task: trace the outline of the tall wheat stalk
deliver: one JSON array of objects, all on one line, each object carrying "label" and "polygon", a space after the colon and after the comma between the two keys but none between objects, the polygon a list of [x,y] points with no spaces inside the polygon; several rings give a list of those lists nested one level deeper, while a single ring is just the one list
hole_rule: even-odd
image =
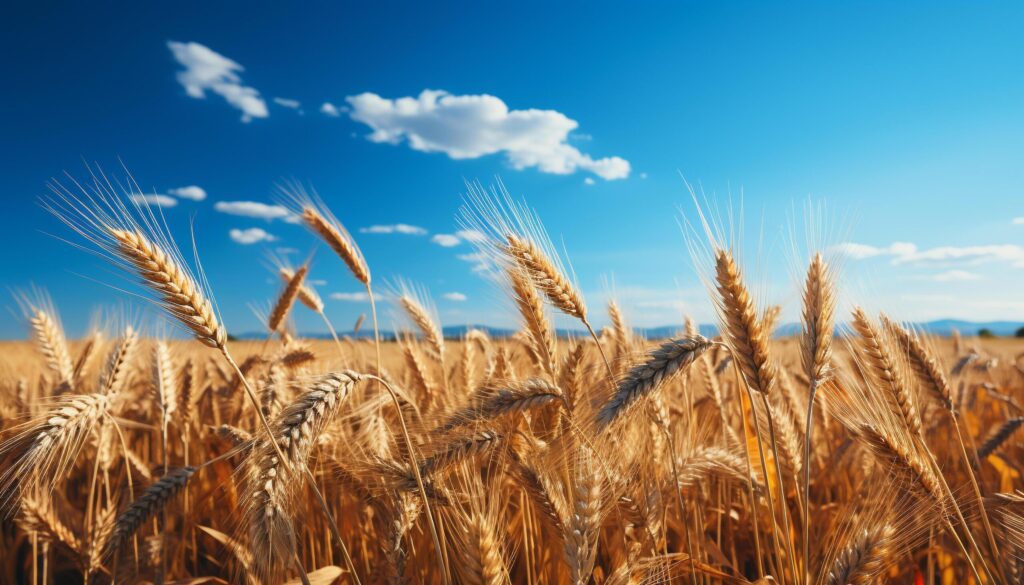
[{"label": "tall wheat stalk", "polygon": [[810,582],[810,473],[812,465],[811,455],[815,398],[820,385],[826,382],[831,374],[836,297],[831,272],[821,254],[817,253],[813,258],[808,269],[803,293],[802,306],[801,359],[803,370],[809,381],[809,392],[805,430],[803,493],[803,555],[805,583]]}]

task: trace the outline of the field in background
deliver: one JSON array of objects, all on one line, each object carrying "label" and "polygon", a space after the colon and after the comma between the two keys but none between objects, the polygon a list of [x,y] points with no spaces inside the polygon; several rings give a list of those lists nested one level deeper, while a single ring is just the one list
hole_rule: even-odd
[{"label": "field in background", "polygon": [[[759,573],[800,576],[802,559],[800,476],[807,389],[800,368],[799,338],[777,339],[771,349],[786,373],[768,402],[738,391],[737,372],[721,348],[708,349],[685,374],[664,379],[657,394],[608,434],[593,425],[611,395],[605,370],[593,341],[559,339],[554,343],[557,387],[545,382],[545,369],[526,338],[500,341],[478,336],[469,341],[444,340],[444,363],[428,340],[384,343],[382,364],[403,405],[451,577],[457,583],[540,583],[745,582]],[[250,466],[266,465],[267,450],[253,459],[247,441],[260,434],[259,420],[217,352],[190,341],[169,341],[167,359],[175,386],[170,402],[161,397],[155,341],[135,340],[120,371],[116,416],[127,443],[122,447],[104,421],[77,438],[82,455],[69,464],[50,497],[30,493],[0,539],[3,582],[78,582],[84,572],[102,583],[118,572],[151,581],[271,583],[294,570],[289,562],[262,568],[253,558],[251,500],[267,503],[249,483]],[[910,582],[918,572],[962,583],[972,578],[954,534],[966,537],[941,489],[899,469],[902,463],[851,441],[852,414],[826,388],[812,448],[811,571],[814,583]],[[310,465],[362,582],[441,582],[442,578],[417,482],[408,465],[395,409],[371,380],[353,383],[343,409],[311,439]],[[947,413],[921,386],[913,391],[928,442],[983,555],[1015,572],[1019,528],[1022,443],[1009,436],[992,448],[983,444],[1007,422],[1024,414],[1024,343],[1021,339],[932,339],[952,387],[970,452],[989,451],[977,471],[1003,551],[991,551]],[[268,416],[275,417],[327,373],[344,368],[375,372],[372,341],[303,341],[230,344]],[[35,342],[0,342],[0,426],[8,439],[19,423],[45,416],[53,401],[54,373]],[[310,583],[355,582],[310,487],[295,482],[283,496]],[[74,361],[90,351],[77,376],[78,392],[90,393],[109,381],[109,365],[125,340],[69,343]],[[608,329],[601,343],[620,379],[658,345]],[[845,386],[863,383],[843,342],[833,357]],[[772,409],[779,459],[775,459],[764,405]],[[872,579],[843,581],[842,571],[859,571]],[[235,454],[197,470],[193,466],[234,450]],[[672,429],[671,443],[659,429],[659,419]],[[792,525],[790,540],[772,527]]]}]

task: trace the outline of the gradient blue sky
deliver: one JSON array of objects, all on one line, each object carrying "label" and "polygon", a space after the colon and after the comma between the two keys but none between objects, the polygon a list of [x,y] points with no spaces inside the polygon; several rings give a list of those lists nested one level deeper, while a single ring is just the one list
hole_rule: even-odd
[{"label": "gradient blue sky", "polygon": [[[266,305],[279,287],[264,267],[266,250],[291,247],[301,261],[316,244],[299,225],[217,212],[217,202],[274,202],[274,182],[291,177],[311,183],[357,238],[379,282],[403,276],[430,289],[445,324],[512,324],[514,320],[497,287],[473,272],[469,245],[439,246],[433,236],[457,232],[455,217],[468,180],[503,181],[514,195],[526,198],[570,254],[581,286],[594,306],[604,301],[612,284],[634,325],[678,324],[684,311],[707,323],[713,316],[677,225],[681,214],[694,215],[681,173],[721,206],[742,200],[746,216],[740,232],[752,276],[767,302],[781,302],[796,316],[795,265],[803,261],[789,246],[790,225],[802,234],[804,202],[819,201],[832,228],[826,245],[848,243],[842,266],[846,297],[906,318],[1024,319],[1024,35],[1024,4],[1007,2],[677,3],[290,3],[36,3],[9,6],[0,25],[0,169],[3,174],[0,281],[11,290],[39,284],[51,292],[72,335],[83,332],[93,307],[117,306],[128,298],[102,283],[123,284],[101,262],[49,236],[68,232],[37,205],[50,176],[85,173],[83,158],[117,175],[122,161],[147,192],[168,195],[175,187],[200,186],[207,196],[199,202],[180,196],[165,215],[183,244],[194,219],[197,244],[225,322],[237,333],[260,329],[249,305]],[[339,263],[321,247],[311,273],[323,297],[360,291]],[[344,330],[367,306],[359,301],[330,299],[327,313]],[[0,337],[22,336],[26,330],[11,299]],[[238,243],[230,232],[256,228],[276,237],[274,242]],[[360,233],[361,227],[415,225],[426,234]],[[297,323],[304,332],[320,330],[315,317],[301,311]],[[335,116],[322,112],[325,101],[339,108]]]}]

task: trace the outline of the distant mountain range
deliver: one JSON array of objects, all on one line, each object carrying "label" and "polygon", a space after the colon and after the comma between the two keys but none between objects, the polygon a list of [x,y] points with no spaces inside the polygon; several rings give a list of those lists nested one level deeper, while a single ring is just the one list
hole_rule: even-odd
[{"label": "distant mountain range", "polygon": [[[1016,321],[999,321],[979,322],[951,319],[944,319],[925,322],[913,323],[914,327],[929,334],[948,337],[955,330],[965,335],[975,335],[982,329],[988,329],[996,336],[1013,336],[1020,328],[1024,327],[1024,322]],[[459,338],[472,329],[482,330],[494,338],[510,337],[517,330],[479,325],[444,326],[443,333],[446,338]],[[668,325],[658,327],[633,329],[637,334],[649,339],[661,339],[680,335],[683,330],[683,325]],[[779,326],[776,331],[776,337],[794,336],[800,332],[800,323],[787,323]],[[586,330],[558,329],[558,335],[564,337],[582,337],[587,335]],[[710,337],[718,334],[717,325],[703,324],[699,326],[700,334]],[[350,332],[339,332],[339,336],[347,336],[357,338],[372,338],[373,331],[364,329],[357,334]],[[239,339],[263,339],[267,334],[260,332],[252,332],[235,336]],[[325,333],[303,334],[303,337],[317,339],[330,339],[330,335]],[[392,340],[396,337],[394,332],[381,330],[381,339]]]}]

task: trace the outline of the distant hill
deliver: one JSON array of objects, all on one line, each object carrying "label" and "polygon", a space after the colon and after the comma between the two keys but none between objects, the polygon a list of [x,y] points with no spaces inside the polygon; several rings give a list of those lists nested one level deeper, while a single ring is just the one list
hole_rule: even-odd
[{"label": "distant hill", "polygon": [[[966,336],[975,335],[982,328],[988,329],[998,336],[1013,336],[1017,330],[1024,326],[1024,322],[1016,321],[999,321],[979,322],[951,319],[936,320],[911,324],[916,328],[932,335],[949,336],[955,330]],[[477,325],[444,326],[443,333],[446,338],[457,339],[473,328],[484,331],[493,338],[502,338],[512,336],[517,330]],[[649,339],[662,339],[680,335],[685,327],[680,324],[646,328],[635,328],[635,333]],[[784,323],[776,329],[776,337],[785,337],[800,334],[800,323]],[[558,329],[557,334],[562,337],[581,337],[589,335],[582,329]],[[719,329],[714,324],[703,324],[699,326],[700,334],[710,337],[717,335]],[[345,336],[357,338],[372,338],[373,334],[372,329],[363,329],[357,335],[350,332],[338,332],[339,336]],[[260,332],[243,333],[235,337],[242,340],[264,339],[267,334]],[[330,335],[326,333],[302,334],[303,337],[314,339],[330,339]],[[385,340],[395,340],[395,333],[389,330],[381,330],[381,338]]]}]

